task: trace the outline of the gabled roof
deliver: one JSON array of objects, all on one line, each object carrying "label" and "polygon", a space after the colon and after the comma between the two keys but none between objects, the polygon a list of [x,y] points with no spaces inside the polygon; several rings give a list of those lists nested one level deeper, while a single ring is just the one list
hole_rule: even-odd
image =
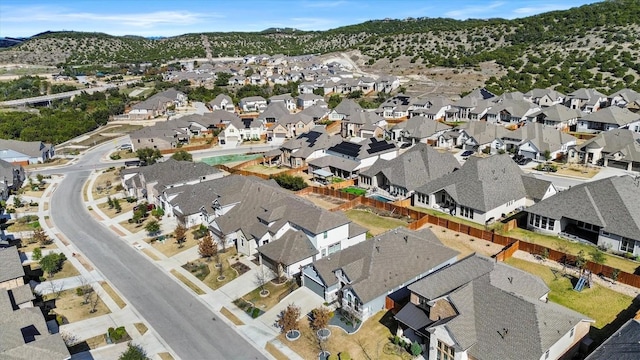
[{"label": "gabled roof", "polygon": [[618,360],[636,360],[640,353],[640,320],[636,319],[630,319],[607,339],[593,352],[584,360],[609,360],[613,359]]},{"label": "gabled roof", "polygon": [[567,133],[561,131],[552,126],[547,126],[541,123],[527,123],[527,124],[513,131],[508,137],[517,139],[521,139],[522,142],[529,142],[532,144],[542,153],[548,150],[552,153],[561,150],[564,145],[578,141],[575,137]]},{"label": "gabled roof", "polygon": [[470,121],[463,124],[456,128],[459,132],[463,131],[473,138],[480,145],[489,143],[496,139],[500,139],[510,133],[510,131],[504,127],[483,121]]},{"label": "gabled roof", "polygon": [[555,219],[568,218],[599,226],[605,231],[633,239],[640,240],[640,185],[633,177],[625,175],[607,178],[574,186],[542,201],[526,209],[527,212]]},{"label": "gabled roof", "polygon": [[445,327],[459,346],[476,359],[539,359],[554,344],[579,322],[591,320],[580,314],[558,305],[539,300],[549,292],[549,288],[540,278],[492,259],[475,254],[425,277],[408,287],[412,292],[431,301],[444,298],[451,303],[456,312],[455,316],[435,321],[422,317],[424,324],[414,324],[414,326],[425,325],[428,329],[441,326]]},{"label": "gabled roof", "polygon": [[350,159],[332,155],[327,155],[314,159],[308,162],[308,164],[314,167],[320,168],[331,167],[350,172],[356,169],[360,164],[358,161],[352,160]]},{"label": "gabled roof", "polygon": [[258,119],[263,121],[269,118],[273,118],[277,120],[290,114],[289,110],[288,110],[283,102],[277,101],[275,102],[271,102],[267,107],[258,117]]},{"label": "gabled roof", "polygon": [[581,88],[567,95],[569,99],[570,98],[574,98],[582,100],[591,101],[595,101],[599,99],[600,98],[606,98],[606,95],[605,95],[594,89]]},{"label": "gabled roof", "polygon": [[640,100],[640,93],[639,93],[632,89],[625,88],[618,91],[614,93],[609,96],[610,99],[618,96],[622,98],[625,102],[629,103]]},{"label": "gabled roof", "polygon": [[177,100],[179,95],[186,96],[185,94],[174,89],[171,88],[156,94],[141,102],[136,104],[131,107],[132,109],[151,110],[157,110],[160,106]]},{"label": "gabled roof", "polygon": [[571,109],[561,104],[556,104],[549,107],[544,108],[527,116],[531,118],[542,116],[546,120],[558,122],[566,122],[570,120],[577,119],[581,118],[584,114],[578,109]]},{"label": "gabled roof", "polygon": [[526,97],[529,97],[533,99],[538,99],[547,96],[551,99],[553,100],[557,100],[559,98],[563,98],[567,95],[565,95],[557,91],[550,89],[545,89],[535,88],[537,89],[533,89],[523,95]]},{"label": "gabled roof", "polygon": [[319,252],[313,245],[303,231],[289,230],[277,239],[259,247],[258,250],[262,255],[278,263],[281,263],[287,266],[291,265],[308,258],[317,255]]},{"label": "gabled roof", "polygon": [[620,128],[602,132],[600,133],[593,138],[588,140],[580,146],[581,151],[585,151],[588,149],[602,149],[602,153],[606,155],[612,155],[616,153],[621,153],[624,161],[635,161],[640,162],[640,133],[635,132],[627,129],[618,129]]},{"label": "gabled roof", "polygon": [[332,110],[339,114],[341,114],[347,117],[351,117],[363,111],[363,109],[355,101],[351,99],[345,98]]},{"label": "gabled roof", "polygon": [[401,129],[405,132],[405,136],[419,139],[423,139],[431,136],[437,133],[451,129],[451,127],[441,122],[429,119],[423,116],[415,116],[394,126],[391,130]]},{"label": "gabled roof", "polygon": [[452,173],[445,175],[422,186],[415,191],[424,194],[431,194],[443,190],[447,192],[457,204],[485,212],[493,209],[510,201],[527,197],[531,197],[523,180],[524,173],[510,158],[506,153],[483,158],[477,157],[470,157],[460,169]]},{"label": "gabled roof", "polygon": [[28,142],[16,140],[0,139],[0,150],[9,149],[31,157],[38,157],[42,156],[43,151],[52,149],[52,144],[47,144],[40,141],[34,141]]},{"label": "gabled roof", "polygon": [[316,126],[310,131],[300,134],[294,139],[286,141],[280,148],[285,149],[294,150],[299,149],[293,155],[293,156],[305,159],[315,151],[317,150],[326,149],[342,141],[339,136],[332,136],[327,133],[324,127]]},{"label": "gabled roof", "polygon": [[396,288],[402,284],[412,281],[417,277],[433,269],[438,268],[460,253],[443,245],[428,228],[417,232],[401,227],[381,234],[372,239],[354,245],[314,262],[313,265],[324,281],[331,282],[325,285],[332,285],[337,281],[333,272],[341,270],[351,282],[348,284],[362,302],[366,303]]},{"label": "gabled roof", "polygon": [[222,107],[222,103],[226,100],[227,104],[231,104],[232,106],[234,105],[232,100],[230,96],[226,94],[218,94],[214,99],[209,102],[210,106],[214,107],[212,106]]},{"label": "gabled roof", "polygon": [[260,96],[251,96],[243,98],[240,101],[244,103],[249,102],[266,102],[266,99]]},{"label": "gabled roof", "polygon": [[158,191],[169,185],[200,179],[205,176],[221,173],[219,169],[200,162],[179,161],[170,158],[165,161],[151,165],[132,169],[126,169],[122,170],[121,175],[134,174],[144,177],[146,183],[150,183],[157,182]]},{"label": "gabled roof", "polygon": [[604,123],[611,124],[615,124],[619,126],[623,126],[636,121],[640,120],[640,115],[636,114],[625,108],[621,108],[616,106],[611,106],[586,115],[582,117],[582,120],[587,121]]},{"label": "gabled roof", "polygon": [[392,143],[386,140],[379,140],[375,138],[369,138],[357,143],[344,140],[328,149],[328,151],[334,152],[351,158],[355,158],[361,160],[372,156],[379,155],[397,150],[397,147]]},{"label": "gabled roof", "polygon": [[360,174],[372,177],[382,173],[388,180],[393,185],[401,186],[410,191],[433,180],[450,173],[461,166],[451,153],[447,152],[440,152],[429,146],[422,143],[418,143],[408,151],[391,160],[379,159],[368,169]]},{"label": "gabled roof", "polygon": [[23,269],[20,257],[16,247],[12,246],[4,249],[0,248],[0,283],[18,278],[24,277],[25,275],[24,269]]},{"label": "gabled roof", "polygon": [[512,116],[522,118],[531,110],[537,108],[537,105],[522,99],[517,100],[515,99],[504,99],[503,101],[492,106],[486,113],[493,114],[499,114],[503,111],[508,112]]}]

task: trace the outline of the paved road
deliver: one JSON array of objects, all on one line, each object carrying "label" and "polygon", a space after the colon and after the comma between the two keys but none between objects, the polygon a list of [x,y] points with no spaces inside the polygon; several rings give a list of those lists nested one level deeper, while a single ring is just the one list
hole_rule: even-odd
[{"label": "paved road", "polygon": [[51,216],[57,228],[82,252],[90,259],[104,276],[109,279],[139,313],[156,331],[181,359],[265,359],[264,355],[241,337],[223,321],[212,321],[213,313],[189,291],[182,287],[142,255],[90,216],[82,203],[81,190],[90,173],[92,167],[96,165],[106,147],[103,145],[89,152],[76,164],[65,169],[66,177],[54,192],[51,202],[52,211]]},{"label": "paved road", "polygon": [[71,91],[48,95],[39,96],[35,97],[11,100],[0,102],[0,106],[22,106],[28,104],[32,104],[43,103],[49,101],[66,98],[70,98],[74,96],[79,95],[82,91],[90,94],[101,91],[105,91],[112,88],[117,87],[116,85],[108,85],[104,86],[89,88],[78,90]]}]

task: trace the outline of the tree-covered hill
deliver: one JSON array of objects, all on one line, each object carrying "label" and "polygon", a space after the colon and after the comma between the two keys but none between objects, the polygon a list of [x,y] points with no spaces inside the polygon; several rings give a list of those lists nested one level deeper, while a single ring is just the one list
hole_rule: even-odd
[{"label": "tree-covered hill", "polygon": [[556,86],[562,91],[588,86],[608,90],[623,87],[640,88],[640,40],[640,0],[610,0],[563,11],[555,11],[520,19],[459,20],[436,18],[411,18],[400,20],[375,20],[325,31],[307,32],[291,29],[253,33],[215,33],[191,34],[155,40],[138,37],[116,37],[103,34],[70,32],[46,33],[35,37],[18,46],[0,52],[0,62],[16,62],[16,58],[28,63],[77,65],[86,64],[153,62],[167,63],[177,59],[206,57],[205,42],[209,45],[213,56],[242,56],[246,54],[284,54],[293,55],[342,51],[354,49],[360,51],[372,65],[381,60],[395,61],[404,60],[427,67],[439,66],[452,68],[461,67],[473,68],[486,61],[494,61],[506,70],[507,76],[491,79],[487,85],[494,90],[521,90],[537,87]]}]

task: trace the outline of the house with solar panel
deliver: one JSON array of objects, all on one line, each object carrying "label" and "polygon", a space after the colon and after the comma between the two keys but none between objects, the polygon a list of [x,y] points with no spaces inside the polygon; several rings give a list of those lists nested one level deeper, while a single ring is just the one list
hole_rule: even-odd
[{"label": "house with solar panel", "polygon": [[333,176],[346,179],[357,177],[360,170],[371,166],[376,160],[380,159],[391,160],[398,156],[398,147],[392,142],[385,140],[373,138],[370,138],[355,142],[344,140],[339,143],[328,148],[325,156],[320,157],[308,162],[311,172],[317,171],[321,169]]},{"label": "house with solar panel", "polygon": [[547,300],[550,288],[538,277],[495,260],[474,254],[428,275],[408,286],[411,300],[394,317],[398,323],[397,335],[409,342],[418,342],[422,346],[424,358],[429,360],[456,359],[494,360],[499,359],[541,360],[548,359],[571,359],[581,347],[582,342],[587,336],[593,320],[579,313]]}]

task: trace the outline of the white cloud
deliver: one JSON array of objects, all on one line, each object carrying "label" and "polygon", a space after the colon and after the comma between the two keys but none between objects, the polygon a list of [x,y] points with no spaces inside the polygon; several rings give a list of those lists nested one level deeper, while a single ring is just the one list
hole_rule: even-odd
[{"label": "white cloud", "polygon": [[541,5],[525,7],[517,8],[513,10],[514,15],[519,16],[525,16],[537,14],[550,11],[561,10],[567,9],[571,7],[571,5],[565,4],[544,4],[546,5]]},{"label": "white cloud", "polygon": [[467,6],[460,9],[449,11],[443,14],[447,17],[458,19],[479,18],[483,18],[485,14],[490,13],[496,9],[502,7],[506,2],[497,2],[497,1],[483,6],[477,5]]}]

